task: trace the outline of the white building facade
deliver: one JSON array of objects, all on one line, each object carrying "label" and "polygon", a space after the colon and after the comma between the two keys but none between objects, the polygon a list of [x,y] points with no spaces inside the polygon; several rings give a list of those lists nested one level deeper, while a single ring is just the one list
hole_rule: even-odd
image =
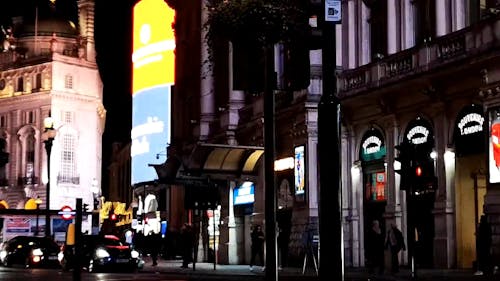
[{"label": "white building facade", "polygon": [[[64,206],[76,207],[76,198],[80,198],[92,209],[95,194],[99,194],[100,186],[95,186],[101,180],[102,140],[106,112],[102,102],[102,84],[95,59],[94,38],[94,0],[78,0],[78,23],[62,17],[57,12],[57,3],[51,12],[39,15],[36,19],[15,17],[12,28],[7,31],[0,57],[0,113],[2,138],[6,144],[4,152],[9,153],[9,161],[2,169],[2,185],[0,189],[0,200],[4,200],[9,209],[17,209],[32,208],[32,203],[26,203],[32,199],[41,199],[40,209],[46,209],[46,185],[49,178],[47,172],[50,164],[50,211],[59,210]],[[44,146],[44,119],[48,116],[52,117],[57,134],[54,139],[49,164]],[[92,224],[90,216],[84,220],[81,230],[90,232]],[[11,234],[5,225],[3,231],[5,240]],[[53,214],[52,220],[60,217]],[[54,232],[56,226],[51,224]]]}]

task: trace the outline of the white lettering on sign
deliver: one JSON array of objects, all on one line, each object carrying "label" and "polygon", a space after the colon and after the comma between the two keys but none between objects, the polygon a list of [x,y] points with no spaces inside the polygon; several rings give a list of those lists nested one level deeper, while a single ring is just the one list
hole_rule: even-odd
[{"label": "white lettering on sign", "polygon": [[[467,135],[483,131],[483,129],[484,117],[477,113],[469,113],[461,119],[459,123],[458,122],[458,127],[460,130],[461,135]],[[470,123],[478,123],[476,124],[470,125],[472,124]]]},{"label": "white lettering on sign", "polygon": [[162,133],[164,130],[164,125],[163,121],[159,120],[159,118],[155,116],[156,117],[148,117],[147,122],[136,126],[132,128],[131,135],[132,142],[131,149],[131,157],[138,155],[144,154],[150,152],[149,142],[147,136],[157,133]]},{"label": "white lettering on sign", "polygon": [[407,139],[414,144],[422,144],[426,142],[427,142],[429,133],[430,133],[428,129],[422,126],[416,126],[410,130],[407,135]]},{"label": "white lettering on sign", "polygon": [[382,142],[377,136],[370,136],[363,142],[362,146],[365,152],[365,154],[371,154],[380,151],[381,146]]}]

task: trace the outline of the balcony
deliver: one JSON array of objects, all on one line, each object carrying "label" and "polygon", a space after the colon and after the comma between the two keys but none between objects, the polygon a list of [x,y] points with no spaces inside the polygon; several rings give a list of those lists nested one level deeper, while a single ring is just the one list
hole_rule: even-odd
[{"label": "balcony", "polygon": [[79,185],[80,183],[80,177],[78,176],[72,177],[64,175],[59,174],[57,177],[57,184],[68,184]]},{"label": "balcony", "polygon": [[477,24],[432,40],[422,45],[398,52],[375,62],[352,69],[346,70],[339,73],[339,98],[346,98],[363,92],[381,87],[403,79],[410,79],[419,75],[432,72],[448,66],[454,65],[467,60],[483,57],[494,51],[500,47],[500,16],[482,21]]},{"label": "balcony", "polygon": [[32,185],[40,183],[38,177],[32,176],[30,177],[18,177],[18,185]]}]

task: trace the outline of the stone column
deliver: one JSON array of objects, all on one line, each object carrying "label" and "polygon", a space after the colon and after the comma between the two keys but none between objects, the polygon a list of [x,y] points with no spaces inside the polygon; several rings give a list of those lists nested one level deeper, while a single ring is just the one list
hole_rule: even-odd
[{"label": "stone column", "polygon": [[412,5],[413,0],[402,0],[402,6],[401,10],[402,16],[402,49],[407,49],[413,47],[415,44],[415,40],[414,17],[414,8],[413,3]]},{"label": "stone column", "polygon": [[361,13],[361,43],[359,49],[361,59],[360,60],[361,65],[363,65],[368,64],[371,60],[371,49],[370,30],[370,26],[368,22],[369,19],[371,14],[370,9],[363,3],[362,2]]},{"label": "stone column", "polygon": [[454,199],[451,185],[448,184],[447,179],[444,157],[449,141],[448,134],[449,129],[443,105],[441,105],[433,110],[438,114],[433,117],[434,126],[435,150],[437,153],[437,157],[435,160],[435,173],[438,179],[438,188],[436,191],[434,210],[434,224],[435,228],[434,247],[434,266],[437,268],[451,268],[455,263],[456,249],[455,245],[456,243]]},{"label": "stone column", "polygon": [[[215,98],[214,94],[213,71],[210,64],[213,63],[209,58],[209,47],[205,38],[206,38],[207,29],[203,27],[208,19],[208,14],[207,3],[210,1],[203,0],[202,4],[201,19],[201,60],[201,72],[200,91],[201,95],[200,100],[200,107],[201,111],[200,116],[200,140],[203,141],[207,139],[210,134],[210,126],[215,118]],[[233,69],[230,64],[228,69]]]},{"label": "stone column", "polygon": [[[394,147],[400,143],[399,137],[399,125],[395,116],[394,115],[390,115],[382,121],[385,130],[386,140],[385,138],[386,154],[386,196],[387,204],[385,210],[385,219],[386,231],[392,223],[396,224],[406,237],[407,224],[406,213],[406,208],[402,211],[402,203],[405,203],[404,199],[405,197],[405,192],[400,190],[400,175],[394,171],[394,163],[396,155],[396,151]],[[402,264],[406,263],[408,259],[407,258],[406,252],[401,252],[402,258],[400,258]]]}]

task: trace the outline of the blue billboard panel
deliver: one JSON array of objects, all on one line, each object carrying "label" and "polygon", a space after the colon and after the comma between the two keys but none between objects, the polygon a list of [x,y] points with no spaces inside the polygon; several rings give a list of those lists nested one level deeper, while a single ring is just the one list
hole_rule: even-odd
[{"label": "blue billboard panel", "polygon": [[254,192],[255,186],[254,188],[254,183],[249,181],[242,183],[239,187],[235,188],[233,194],[234,200],[233,205],[238,205],[249,204],[254,203]]},{"label": "blue billboard panel", "polygon": [[160,164],[166,160],[156,156],[161,153],[164,154],[171,137],[170,134],[171,130],[170,126],[171,106],[171,85],[156,86],[158,87],[149,88],[133,95],[132,126],[131,137],[132,141],[131,150],[131,156],[132,160],[131,169],[131,181],[132,185],[157,179],[157,175],[155,169],[149,166],[149,164]]}]

